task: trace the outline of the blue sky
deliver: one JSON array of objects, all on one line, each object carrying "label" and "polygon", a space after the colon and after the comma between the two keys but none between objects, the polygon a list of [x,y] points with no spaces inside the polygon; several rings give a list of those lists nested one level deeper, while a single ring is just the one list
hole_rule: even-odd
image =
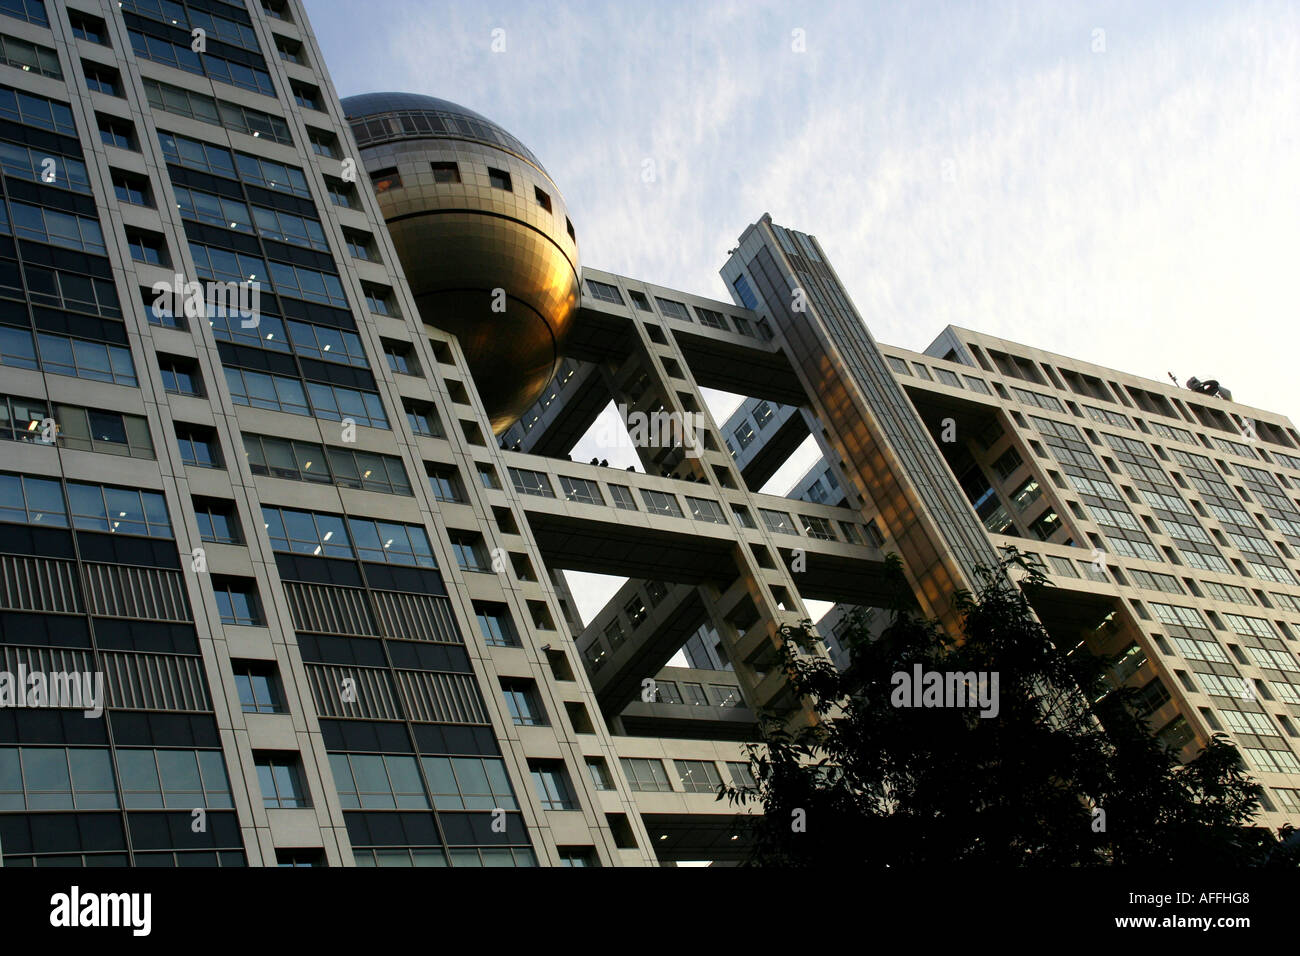
[{"label": "blue sky", "polygon": [[[587,265],[729,300],[716,271],[743,228],[767,211],[779,222],[818,235],[876,338],[919,350],[950,322],[1154,378],[1218,377],[1245,403],[1300,417],[1296,319],[1300,286],[1300,6],[1292,3],[881,3],[444,3],[427,0],[311,1],[308,11],[339,94],[392,89],[429,93],[464,104],[508,128],[535,151],[565,196]],[[491,50],[496,29],[504,30],[505,51]]]}]

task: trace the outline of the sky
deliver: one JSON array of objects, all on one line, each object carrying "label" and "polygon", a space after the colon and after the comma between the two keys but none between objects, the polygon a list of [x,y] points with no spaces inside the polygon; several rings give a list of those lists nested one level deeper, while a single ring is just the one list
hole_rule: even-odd
[{"label": "sky", "polygon": [[[390,89],[426,93],[461,103],[505,127],[533,149],[565,197],[585,265],[730,302],[717,272],[743,229],[767,211],[779,223],[817,235],[875,338],[920,350],[950,323],[1152,378],[1218,378],[1244,403],[1300,418],[1296,321],[1300,287],[1300,3],[824,3],[717,2],[443,3],[436,0],[309,0],[308,12],[339,95]],[[807,447],[768,488],[783,492],[817,456]],[[577,600],[586,619],[608,589],[588,580]],[[721,420],[738,399],[715,394],[709,408]]]}]

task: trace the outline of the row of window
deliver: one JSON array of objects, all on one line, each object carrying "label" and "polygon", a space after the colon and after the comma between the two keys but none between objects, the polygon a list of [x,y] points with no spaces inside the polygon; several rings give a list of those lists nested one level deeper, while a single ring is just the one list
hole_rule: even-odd
[{"label": "row of window", "polygon": [[54,479],[0,472],[0,521],[49,527],[72,527],[83,530],[169,538],[173,537],[164,496],[157,492],[72,481],[64,483]]},{"label": "row of window", "polygon": [[[395,166],[377,170],[370,174],[372,185],[376,193],[382,193],[402,187],[401,175]],[[458,162],[432,162],[430,166],[434,182],[440,184],[461,184],[462,178]],[[508,171],[492,167],[486,167],[490,187],[508,192],[514,192],[512,178]],[[553,207],[550,195],[534,184],[534,198],[537,204],[548,212],[553,212]],[[566,227],[570,237],[577,240],[571,222],[566,218]]]},{"label": "row of window", "polygon": [[518,810],[518,805],[501,758],[386,755],[331,753],[330,764],[343,809],[434,809],[442,811],[478,810]]},{"label": "row of window", "polygon": [[54,49],[33,43],[16,37],[0,34],[0,63],[57,80],[63,79],[57,53]]},{"label": "row of window", "polygon": [[[967,388],[981,394],[991,395],[992,393],[988,385],[983,379],[969,375],[958,376],[950,370],[936,366],[932,368],[922,363],[913,361],[912,366],[917,377],[927,381],[937,380],[941,383],[954,388]],[[885,359],[894,372],[901,375],[911,375],[908,363],[900,357],[886,354]],[[1050,400],[1050,396],[1038,396],[1043,399]],[[1040,404],[1035,399],[1033,404]]]},{"label": "row of window", "polygon": [[129,29],[128,33],[135,56],[271,97],[276,96],[274,84],[265,69],[228,59],[211,50],[202,54],[194,52],[190,46],[135,29]]},{"label": "row of window", "polygon": [[47,426],[53,424],[53,436],[61,446],[73,449],[151,459],[154,453],[146,419],[142,416],[100,409],[92,409],[61,403],[54,404],[52,414],[50,404],[42,399],[25,399],[13,396],[0,395],[0,439],[45,443],[49,434]]},{"label": "row of window", "polygon": [[310,199],[311,195],[305,176],[300,168],[238,151],[234,151],[177,134],[159,130],[159,140],[166,162],[270,190]]},{"label": "row of window", "polygon": [[357,332],[331,326],[317,325],[300,321],[283,319],[263,313],[255,327],[245,328],[240,317],[231,310],[221,310],[209,303],[209,324],[216,339],[277,352],[297,354],[320,361],[340,363],[362,368],[371,367]]},{"label": "row of window", "polygon": [[228,779],[220,752],[214,750],[116,749],[116,783],[112,755],[107,748],[45,747],[0,747],[0,811],[80,810],[169,808],[190,810],[195,807],[221,809],[233,807]]},{"label": "row of window", "polygon": [[23,144],[0,141],[0,172],[24,180],[66,189],[87,195],[91,194],[87,167],[81,158],[66,155],[47,149],[34,149]]},{"label": "row of window", "polygon": [[287,123],[278,116],[235,103],[145,77],[143,81],[148,102],[153,109],[167,112],[256,137],[263,138],[292,147],[293,141]]},{"label": "row of window", "polygon": [[177,185],[173,187],[177,200],[177,207],[182,217],[248,234],[255,233],[265,238],[326,252],[330,249],[319,221],[284,211],[261,206],[250,206],[242,201]]},{"label": "row of window", "polygon": [[[549,476],[542,472],[511,467],[509,471],[515,489],[521,494],[551,498],[556,497]],[[561,475],[559,480],[566,499],[590,504],[607,505],[598,483],[590,480]],[[640,489],[646,512],[680,518],[687,517],[675,494],[653,489]],[[725,516],[717,502],[684,495],[692,519],[709,523],[726,524]],[[800,515],[805,535],[824,540],[837,540],[837,536],[828,519],[817,516]],[[788,514],[770,509],[759,509],[766,526],[771,530],[779,533],[800,534]],[[640,510],[629,487],[613,483],[607,483],[613,505],[624,510]],[[753,521],[745,507],[733,504],[733,510],[743,525],[754,528]],[[860,543],[860,536],[845,529],[851,543]]]},{"label": "row of window", "polygon": [[71,338],[53,333],[39,332],[34,336],[29,329],[0,326],[0,364],[98,381],[130,386],[138,384],[129,348],[104,343]]},{"label": "row of window", "polygon": [[338,308],[348,308],[348,302],[338,275],[309,268],[304,266],[285,263],[194,242],[189,242],[198,279],[240,283],[248,281],[259,283],[261,293],[271,293]]},{"label": "row of window", "polygon": [[345,516],[268,506],[262,506],[263,519],[274,549],[279,551],[329,557],[355,558],[364,561],[409,565],[433,568],[437,566],[425,531],[421,526],[350,516]]},{"label": "row of window", "polygon": [[0,117],[13,122],[46,130],[75,138],[77,131],[71,109],[67,104],[11,87],[0,85]]},{"label": "row of window", "polygon": [[41,26],[50,26],[43,0],[0,0],[0,15],[8,16]]},{"label": "row of window", "polygon": [[[669,792],[674,791],[662,760],[654,758],[620,758],[620,763],[631,788],[636,791]],[[723,784],[723,780],[714,762],[701,760],[673,760],[673,764],[682,790],[686,792],[707,793],[716,793]],[[725,762],[729,785],[740,788],[751,789],[756,785],[748,763],[741,762]]]},{"label": "row of window", "polygon": [[214,13],[203,4],[189,4],[181,0],[121,0],[119,6],[160,23],[179,27],[189,32],[196,28],[204,30],[210,38],[234,45],[255,53],[260,53],[260,48],[248,14],[242,7],[227,6],[230,16],[222,16]]},{"label": "row of window", "polygon": [[[731,323],[735,325],[735,331],[742,335],[756,337],[753,325],[746,318],[732,314],[727,315],[712,309],[696,306],[695,311],[702,325],[726,331],[732,331]],[[589,291],[594,298],[621,306],[625,304],[620,289],[612,284],[589,278],[585,281]],[[659,313],[665,317],[688,322],[692,321],[691,307],[684,303],[658,296],[654,296]],[[649,299],[643,292],[629,289],[628,294],[638,311],[654,312]]]},{"label": "row of window", "polygon": [[67,269],[52,268],[23,261],[20,269],[16,263],[4,269],[0,276],[0,296],[65,310],[92,314],[103,318],[121,319],[123,314],[114,283],[110,279],[75,273]]},{"label": "row of window", "polygon": [[342,386],[311,382],[304,383],[298,379],[243,369],[226,367],[224,373],[234,403],[334,421],[350,418],[360,425],[384,429],[390,426],[378,394],[356,390]]},{"label": "row of window", "polygon": [[400,459],[389,455],[359,451],[315,443],[250,434],[243,434],[244,450],[252,473],[307,482],[332,483],[341,486],[393,494],[412,495],[412,489]]},{"label": "row of window", "polygon": [[654,701],[662,703],[723,707],[721,708],[742,707],[744,703],[738,686],[729,684],[706,684],[684,681],[680,682],[656,679]]},{"label": "row of window", "polygon": [[13,200],[8,201],[8,213],[0,203],[0,234],[10,234],[17,237],[99,255],[106,255],[106,248],[102,231],[98,220]]}]

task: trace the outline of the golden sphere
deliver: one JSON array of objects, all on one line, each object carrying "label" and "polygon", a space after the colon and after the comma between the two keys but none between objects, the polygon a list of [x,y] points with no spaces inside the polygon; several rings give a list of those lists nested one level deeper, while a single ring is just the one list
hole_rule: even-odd
[{"label": "golden sphere", "polygon": [[457,335],[496,435],[504,432],[539,397],[558,370],[563,340],[580,299],[578,248],[562,195],[531,152],[505,130],[470,110],[434,97],[402,93],[376,93],[347,97],[342,102],[423,322]]}]

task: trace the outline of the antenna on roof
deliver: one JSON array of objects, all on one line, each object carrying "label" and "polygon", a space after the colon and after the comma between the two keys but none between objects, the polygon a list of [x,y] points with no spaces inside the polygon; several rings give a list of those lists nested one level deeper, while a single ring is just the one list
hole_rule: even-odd
[{"label": "antenna on roof", "polygon": [[1175,385],[1181,387],[1179,385],[1179,381],[1175,375],[1171,372],[1167,372],[1168,376]]}]

